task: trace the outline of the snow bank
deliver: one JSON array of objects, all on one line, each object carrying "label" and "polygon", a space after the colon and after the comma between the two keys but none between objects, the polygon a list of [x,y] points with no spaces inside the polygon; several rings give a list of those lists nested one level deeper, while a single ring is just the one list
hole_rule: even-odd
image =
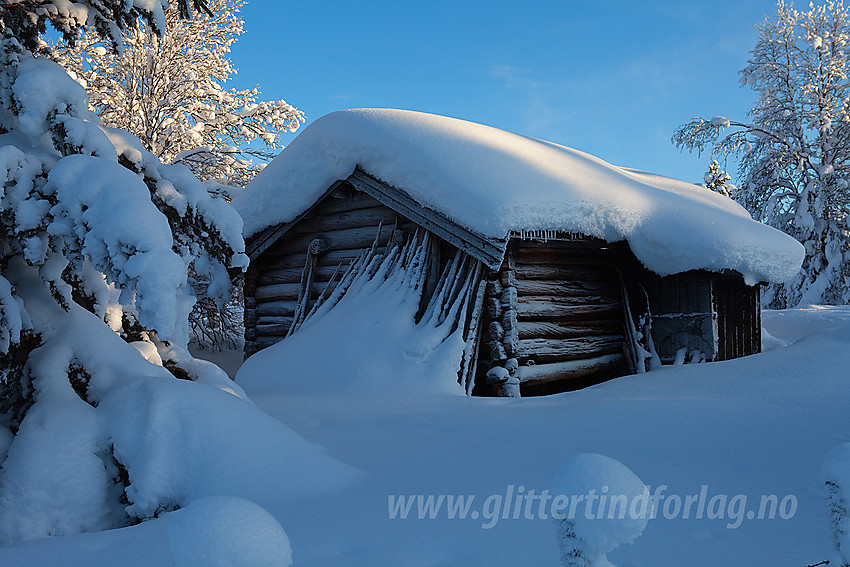
[{"label": "snow bank", "polygon": [[[124,524],[128,518],[147,519],[210,496],[231,496],[266,502],[341,489],[359,477],[354,469],[337,461],[240,396],[242,391],[225,377],[218,382],[210,375],[207,384],[176,379],[162,367],[149,363],[134,346],[126,343],[97,317],[72,303],[66,313],[54,302],[33,269],[14,262],[7,272],[36,322],[51,322],[37,328],[45,342],[29,356],[38,402],[31,407],[11,445],[0,469],[0,545],[49,536],[103,530]],[[84,368],[86,372],[69,381],[68,368]],[[125,487],[120,480],[119,463],[126,471],[130,484]],[[129,501],[126,507],[120,503],[122,491]]]},{"label": "snow bank", "polygon": [[312,205],[334,181],[348,177],[357,164],[376,177],[408,192],[416,201],[487,237],[502,239],[512,230],[557,230],[579,232],[611,242],[627,240],[637,257],[650,269],[662,275],[697,269],[738,271],[749,281],[784,281],[797,273],[804,254],[802,246],[790,237],[752,220],[744,209],[731,200],[702,187],[638,171],[616,167],[580,151],[466,121],[415,112],[396,110],[361,109],[331,113],[308,126],[233,202],[245,221],[245,236],[250,236],[266,227],[291,220]]},{"label": "snow bank", "polygon": [[345,484],[356,476],[352,469],[335,461],[278,421],[258,410],[250,403],[206,385],[170,379],[135,382],[114,390],[105,396],[97,408],[114,445],[114,455],[129,471],[130,486],[125,490],[131,503],[127,510],[133,517],[150,518],[160,511],[213,495],[230,495],[253,499],[283,498],[319,493]]},{"label": "snow bank", "polygon": [[436,394],[463,395],[463,390],[457,381],[458,365],[465,343],[459,330],[451,331],[451,322],[425,316],[417,325],[415,318],[419,305],[422,261],[413,261],[408,265],[395,264],[400,251],[396,250],[383,261],[379,256],[373,260],[377,272],[372,276],[369,270],[354,281],[336,305],[315,315],[290,337],[257,353],[244,362],[237,375],[236,382],[253,394],[264,393],[347,395],[371,396]]},{"label": "snow bank", "polygon": [[7,565],[85,565],[89,567],[111,567],[115,565],[147,567],[151,565],[166,567],[218,566],[239,567],[286,567],[292,564],[292,551],[286,534],[278,522],[262,508],[246,500],[229,497],[213,497],[199,500],[178,511],[164,514],[157,519],[137,526],[96,533],[41,540],[0,549],[0,563]]},{"label": "snow bank", "polygon": [[762,310],[762,325],[771,337],[787,344],[795,342],[814,333],[828,331],[847,326],[850,321],[850,306],[831,306],[809,305],[792,309],[774,310]]}]

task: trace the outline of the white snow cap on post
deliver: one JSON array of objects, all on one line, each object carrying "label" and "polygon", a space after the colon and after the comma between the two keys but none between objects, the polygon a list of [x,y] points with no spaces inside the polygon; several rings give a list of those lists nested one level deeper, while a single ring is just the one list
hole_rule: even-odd
[{"label": "white snow cap on post", "polygon": [[233,202],[245,221],[245,237],[277,224],[292,220],[315,203],[334,181],[347,178],[358,165],[372,175],[410,194],[421,206],[436,210],[461,225],[490,238],[503,239],[512,231],[554,230],[576,232],[613,242],[625,240],[642,263],[661,276],[696,269],[715,271],[734,270],[743,275],[748,283],[785,281],[797,273],[804,255],[803,247],[788,235],[755,221],[734,201],[700,186],[631,169],[613,166],[591,155],[556,144],[457,119],[410,111],[383,109],[357,109],[331,113],[311,123]]}]

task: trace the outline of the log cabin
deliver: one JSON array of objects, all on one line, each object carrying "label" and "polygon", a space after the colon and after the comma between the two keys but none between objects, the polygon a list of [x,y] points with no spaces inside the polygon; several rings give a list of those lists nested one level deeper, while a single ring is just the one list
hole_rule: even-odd
[{"label": "log cabin", "polygon": [[271,163],[235,202],[246,222],[246,250],[252,261],[244,277],[246,357],[289,336],[318,311],[332,309],[352,280],[374,259],[398,251],[422,272],[417,320],[436,310],[462,333],[465,346],[457,364],[458,383],[470,395],[524,396],[557,393],[670,364],[721,361],[760,352],[760,283],[780,280],[798,269],[802,256],[794,239],[754,221],[735,203],[702,187],[612,166],[587,154],[472,123],[408,111],[360,110],[335,113],[316,121]]}]

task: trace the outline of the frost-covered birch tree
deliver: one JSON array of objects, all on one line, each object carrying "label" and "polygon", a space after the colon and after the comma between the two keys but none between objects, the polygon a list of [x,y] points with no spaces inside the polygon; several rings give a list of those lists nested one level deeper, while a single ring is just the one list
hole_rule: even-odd
[{"label": "frost-covered birch tree", "polygon": [[741,83],[757,92],[758,99],[745,120],[736,121],[720,116],[696,119],[678,128],[673,137],[674,144],[690,151],[710,148],[713,155],[737,155],[740,161],[739,186],[734,196],[756,219],[782,230],[798,239],[805,246],[806,256],[800,273],[790,281],[769,287],[764,298],[765,306],[780,308],[812,303],[840,304],[850,302],[850,244],[848,240],[848,213],[850,165],[850,79],[850,23],[847,10],[841,1],[831,1],[799,11],[780,0],[775,16],[759,26],[760,34],[747,66],[741,71]]},{"label": "frost-covered birch tree", "polygon": [[157,35],[157,28],[144,19],[131,20],[123,32],[124,51],[120,53],[106,48],[101,35],[93,27],[74,42],[61,41],[56,50],[56,59],[88,90],[91,108],[99,115],[103,125],[127,130],[138,137],[146,149],[165,162],[183,164],[202,180],[211,180],[234,187],[244,186],[280,146],[279,132],[296,130],[304,120],[304,113],[282,100],[260,102],[258,88],[237,90],[223,86],[235,77],[236,71],[229,59],[232,46],[243,32],[243,21],[238,13],[245,0],[207,0],[212,16],[183,19],[177,6],[165,11],[164,32]]}]

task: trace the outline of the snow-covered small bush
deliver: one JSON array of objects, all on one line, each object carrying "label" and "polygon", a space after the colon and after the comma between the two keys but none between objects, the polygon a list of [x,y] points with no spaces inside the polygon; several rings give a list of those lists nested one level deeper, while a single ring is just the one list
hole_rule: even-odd
[{"label": "snow-covered small bush", "polygon": [[825,478],[824,491],[832,529],[838,554],[830,563],[842,567],[850,566],[850,443],[843,443],[833,449],[824,462],[824,474]]},{"label": "snow-covered small bush", "polygon": [[[643,533],[650,515],[647,509],[632,508],[636,500],[648,498],[648,489],[630,469],[615,459],[599,454],[580,454],[569,459],[559,470],[553,483],[554,493],[572,498],[581,496],[582,500],[576,508],[571,502],[570,513],[558,521],[557,536],[563,566],[568,567],[613,567],[606,557],[607,553],[622,545],[631,543]],[[619,507],[613,506],[616,498]]]}]

